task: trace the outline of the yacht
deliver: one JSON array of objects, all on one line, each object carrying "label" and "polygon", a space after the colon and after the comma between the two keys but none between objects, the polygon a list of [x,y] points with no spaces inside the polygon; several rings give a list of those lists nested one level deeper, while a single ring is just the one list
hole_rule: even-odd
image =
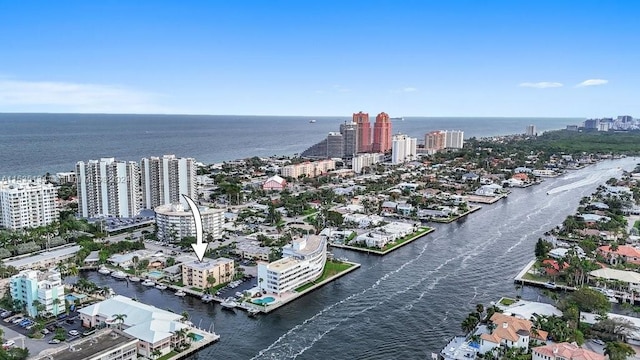
[{"label": "yacht", "polygon": [[155,282],[154,282],[151,280],[148,279],[143,282],[142,281],[142,285],[151,287],[154,286],[155,286]]},{"label": "yacht", "polygon": [[160,290],[164,290],[167,289],[167,286],[163,284],[159,284],[155,285],[155,288]]},{"label": "yacht", "polygon": [[117,279],[121,279],[119,280],[125,279],[127,278],[127,274],[121,271],[116,271],[112,273],[111,272],[111,276]]},{"label": "yacht", "polygon": [[186,294],[183,290],[179,290],[174,294],[177,296],[182,297],[186,296]]},{"label": "yacht", "polygon": [[228,298],[222,302],[221,305],[223,308],[228,309],[233,309],[238,306],[238,303],[232,298]]},{"label": "yacht", "polygon": [[316,123],[316,120],[314,119],[312,119],[308,122],[311,123]]},{"label": "yacht", "polygon": [[208,303],[214,300],[214,296],[210,294],[204,294],[201,298],[202,302],[207,303]]},{"label": "yacht", "polygon": [[134,282],[139,282],[142,280],[138,277],[134,276],[129,276],[129,281]]},{"label": "yacht", "polygon": [[104,267],[102,267],[97,271],[101,274],[105,275],[109,275],[111,272],[108,268]]},{"label": "yacht", "polygon": [[557,287],[555,283],[556,282],[548,282],[544,284],[545,287],[549,289],[556,289]]}]

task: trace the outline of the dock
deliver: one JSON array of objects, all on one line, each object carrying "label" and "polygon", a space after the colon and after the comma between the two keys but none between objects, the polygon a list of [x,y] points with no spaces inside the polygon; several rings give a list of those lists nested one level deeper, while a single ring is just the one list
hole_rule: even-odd
[{"label": "dock", "polygon": [[559,284],[554,283],[552,287],[549,281],[541,281],[537,280],[525,279],[524,277],[530,270],[536,262],[538,260],[534,259],[527,264],[516,276],[513,281],[518,284],[549,289],[550,290],[555,290],[574,291],[578,289],[576,287]]},{"label": "dock", "polygon": [[327,244],[332,247],[345,249],[357,251],[379,255],[385,255],[398,249],[422,237],[427,235],[436,230],[433,228],[429,228],[426,232],[416,235],[406,240],[401,243],[397,244],[386,250],[380,250],[369,248],[335,243],[331,243]]},{"label": "dock", "polygon": [[219,340],[220,336],[214,333],[210,333],[203,330],[194,328],[190,331],[204,337],[196,342],[192,342],[189,348],[167,359],[168,360],[176,360],[183,359],[190,356],[199,351],[211,345]]},{"label": "dock", "polygon": [[507,197],[509,193],[504,193],[492,197],[488,196],[474,195],[466,195],[466,198],[468,202],[472,203],[489,204],[493,204],[502,199],[507,198]]},{"label": "dock", "polygon": [[471,206],[470,209],[463,213],[459,215],[452,218],[434,218],[427,221],[430,221],[440,223],[450,223],[458,220],[468,215],[481,209],[483,207],[479,206]]}]

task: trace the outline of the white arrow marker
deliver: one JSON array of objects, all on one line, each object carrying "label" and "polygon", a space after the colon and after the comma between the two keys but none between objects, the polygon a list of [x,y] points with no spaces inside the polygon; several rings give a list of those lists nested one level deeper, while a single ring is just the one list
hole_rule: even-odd
[{"label": "white arrow marker", "polygon": [[207,248],[207,243],[203,242],[203,233],[202,220],[200,212],[198,208],[193,200],[187,196],[183,194],[183,196],[187,202],[194,217],[196,233],[196,244],[191,244],[200,262],[202,262]]}]

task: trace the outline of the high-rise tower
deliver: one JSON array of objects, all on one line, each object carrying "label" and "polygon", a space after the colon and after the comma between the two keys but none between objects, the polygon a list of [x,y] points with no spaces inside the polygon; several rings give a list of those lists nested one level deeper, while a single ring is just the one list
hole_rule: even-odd
[{"label": "high-rise tower", "polygon": [[174,204],[180,202],[185,207],[189,206],[181,195],[184,194],[192,198],[197,198],[197,191],[195,183],[196,171],[195,160],[191,158],[178,158],[174,155],[165,155],[161,158],[157,157],[143,158],[141,161],[141,171],[142,199],[144,208],[151,209],[163,205]]},{"label": "high-rise tower", "polygon": [[391,150],[392,144],[392,127],[390,119],[388,114],[382,112],[376,116],[376,120],[374,125],[372,151],[375,152],[379,152],[383,153]]},{"label": "high-rise tower", "polygon": [[362,153],[371,151],[371,128],[368,113],[364,113],[362,111],[353,114],[353,120],[357,125],[357,132],[356,141],[358,145],[358,149],[357,152]]}]

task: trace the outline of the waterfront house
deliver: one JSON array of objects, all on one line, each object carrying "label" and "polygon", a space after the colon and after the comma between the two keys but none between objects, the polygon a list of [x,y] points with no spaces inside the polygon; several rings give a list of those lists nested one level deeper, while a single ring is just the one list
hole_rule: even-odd
[{"label": "waterfront house", "polygon": [[605,356],[586,349],[584,349],[573,343],[562,342],[564,343],[554,343],[542,346],[536,347],[532,349],[532,360],[606,360]]},{"label": "waterfront house", "polygon": [[590,272],[589,275],[594,282],[600,282],[615,281],[624,284],[625,288],[639,292],[640,292],[640,273],[634,271],[630,271],[620,270],[608,268],[604,268],[596,270]]},{"label": "waterfront house", "polygon": [[606,245],[598,247],[597,252],[605,258],[610,264],[615,265],[621,261],[633,264],[640,265],[640,250],[632,246],[626,245],[620,245],[614,250],[611,249],[612,246]]},{"label": "waterfront house", "polygon": [[498,191],[502,189],[502,187],[496,184],[491,184],[487,185],[483,185],[475,191],[475,194],[481,196],[486,196],[491,197],[496,196]]},{"label": "waterfront house", "polygon": [[477,174],[471,172],[462,175],[462,181],[467,182],[473,182],[478,181],[479,177]]},{"label": "waterfront house", "polygon": [[480,334],[480,353],[483,354],[490,352],[497,348],[503,346],[507,348],[517,347],[526,350],[528,349],[530,339],[537,339],[542,341],[546,341],[548,333],[541,330],[536,330],[532,332],[533,325],[531,321],[500,313],[494,313],[490,319],[490,321],[495,328],[492,332]]},{"label": "waterfront house", "polygon": [[[135,301],[125,296],[117,295],[111,298],[83,308],[78,311],[83,327],[92,328],[106,326],[122,329],[124,333],[139,340],[137,351],[140,356],[149,357],[156,350],[160,350],[161,356],[170,352],[181,341],[175,333],[183,329],[191,329],[188,325],[181,322],[182,315],[177,314]],[[118,320],[118,315],[122,315],[122,320]]]}]

